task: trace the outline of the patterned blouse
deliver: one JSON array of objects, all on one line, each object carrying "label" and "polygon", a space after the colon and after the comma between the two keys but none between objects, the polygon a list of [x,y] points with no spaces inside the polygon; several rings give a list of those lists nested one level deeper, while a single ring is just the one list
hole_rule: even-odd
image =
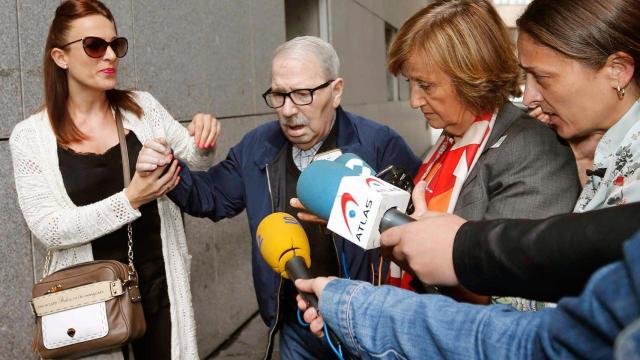
[{"label": "patterned blouse", "polygon": [[581,193],[574,209],[577,213],[640,201],[640,150],[640,100],[638,100],[617,123],[606,132],[598,144],[595,152],[593,168],[597,174],[597,168],[604,172],[604,176],[591,175]]}]

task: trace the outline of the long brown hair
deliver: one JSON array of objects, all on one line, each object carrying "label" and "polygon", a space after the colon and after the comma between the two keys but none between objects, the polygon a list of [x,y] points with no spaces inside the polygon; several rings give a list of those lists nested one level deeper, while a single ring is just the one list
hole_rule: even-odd
[{"label": "long brown hair", "polygon": [[[105,17],[113,23],[115,28],[115,21],[111,12],[102,2],[95,0],[66,0],[56,9],[55,16],[49,30],[45,48],[43,63],[45,99],[45,106],[52,128],[59,144],[67,144],[86,139],[86,137],[74,124],[69,113],[67,105],[69,93],[66,71],[58,66],[53,60],[51,56],[52,49],[61,47],[68,41],[66,37],[73,21],[77,19],[92,15],[100,15]],[[112,108],[116,110],[116,116],[121,117],[120,109],[131,111],[139,117],[143,116],[143,109],[135,102],[132,91],[111,89],[106,91],[107,100]]]},{"label": "long brown hair", "polygon": [[605,65],[609,56],[619,51],[626,53],[634,59],[635,65],[634,80],[640,85],[640,71],[638,71],[640,62],[640,7],[637,0],[534,0],[526,9],[522,16],[516,22],[520,32],[525,32],[541,44],[595,69],[600,69]]},{"label": "long brown hair", "polygon": [[389,71],[396,75],[400,73],[404,64],[413,56],[418,56],[428,65],[433,63],[451,78],[457,93],[465,104],[476,111],[492,110],[508,101],[509,95],[517,96],[521,94],[519,83],[521,74],[515,53],[515,46],[503,22],[492,4],[486,0],[437,0],[416,13],[402,25],[390,47],[387,65]]}]

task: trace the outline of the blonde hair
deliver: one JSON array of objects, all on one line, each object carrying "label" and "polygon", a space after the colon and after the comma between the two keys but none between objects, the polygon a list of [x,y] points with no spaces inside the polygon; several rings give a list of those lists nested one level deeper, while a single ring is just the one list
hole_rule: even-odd
[{"label": "blonde hair", "polygon": [[438,0],[419,11],[403,24],[389,49],[388,70],[395,75],[401,73],[404,64],[413,56],[418,56],[428,66],[435,65],[451,78],[458,95],[465,104],[476,111],[493,110],[508,101],[509,96],[518,96],[522,93],[519,86],[521,72],[515,54],[515,47],[504,24],[492,4],[485,0]]}]

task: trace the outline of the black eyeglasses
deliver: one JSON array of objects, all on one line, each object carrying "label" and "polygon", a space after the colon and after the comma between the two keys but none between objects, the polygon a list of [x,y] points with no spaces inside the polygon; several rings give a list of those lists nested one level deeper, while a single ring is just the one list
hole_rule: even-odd
[{"label": "black eyeglasses", "polygon": [[332,79],[312,89],[296,89],[286,93],[280,92],[273,92],[270,87],[262,96],[268,106],[275,109],[283,106],[287,97],[296,105],[307,105],[313,103],[313,95],[315,91],[322,89],[330,85],[336,79]]},{"label": "black eyeglasses", "polygon": [[87,55],[92,58],[102,58],[106,52],[107,47],[111,47],[117,57],[121,58],[125,56],[128,50],[128,42],[126,38],[122,37],[117,37],[109,42],[99,37],[89,36],[67,43],[60,48],[64,48],[77,42],[82,42],[83,48]]}]

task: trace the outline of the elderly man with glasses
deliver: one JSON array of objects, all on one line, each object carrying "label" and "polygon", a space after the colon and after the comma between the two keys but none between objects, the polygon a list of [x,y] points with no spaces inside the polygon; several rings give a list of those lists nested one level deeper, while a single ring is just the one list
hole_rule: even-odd
[{"label": "elderly man with glasses", "polygon": [[[316,338],[297,321],[296,290],[292,283],[274,272],[261,257],[255,239],[256,229],[261,220],[271,213],[281,211],[297,215],[297,208],[291,205],[291,199],[296,197],[296,186],[299,175],[317,154],[336,149],[358,155],[374,168],[380,170],[390,165],[402,168],[412,177],[417,170],[420,162],[400,136],[390,128],[345,111],[340,106],[344,85],[343,79],[339,77],[339,60],[333,46],[317,37],[304,36],[288,41],[277,48],[273,57],[271,86],[263,95],[266,104],[277,111],[279,120],[264,124],[246,134],[240,142],[231,149],[226,159],[204,172],[191,171],[182,163],[181,182],[169,195],[184,211],[195,216],[208,217],[214,221],[235,216],[246,209],[253,241],[252,255],[253,279],[261,316],[270,330],[267,356],[271,355],[275,333],[281,328],[280,352],[282,359],[332,358],[333,354],[325,339]],[[358,247],[327,231],[325,227],[317,224],[303,223],[310,241],[312,263],[310,271],[313,276],[339,276],[379,283],[384,268],[379,250],[363,251]],[[138,170],[144,170],[152,161],[157,165],[163,165],[169,150],[158,142],[146,144],[138,159]]]}]

